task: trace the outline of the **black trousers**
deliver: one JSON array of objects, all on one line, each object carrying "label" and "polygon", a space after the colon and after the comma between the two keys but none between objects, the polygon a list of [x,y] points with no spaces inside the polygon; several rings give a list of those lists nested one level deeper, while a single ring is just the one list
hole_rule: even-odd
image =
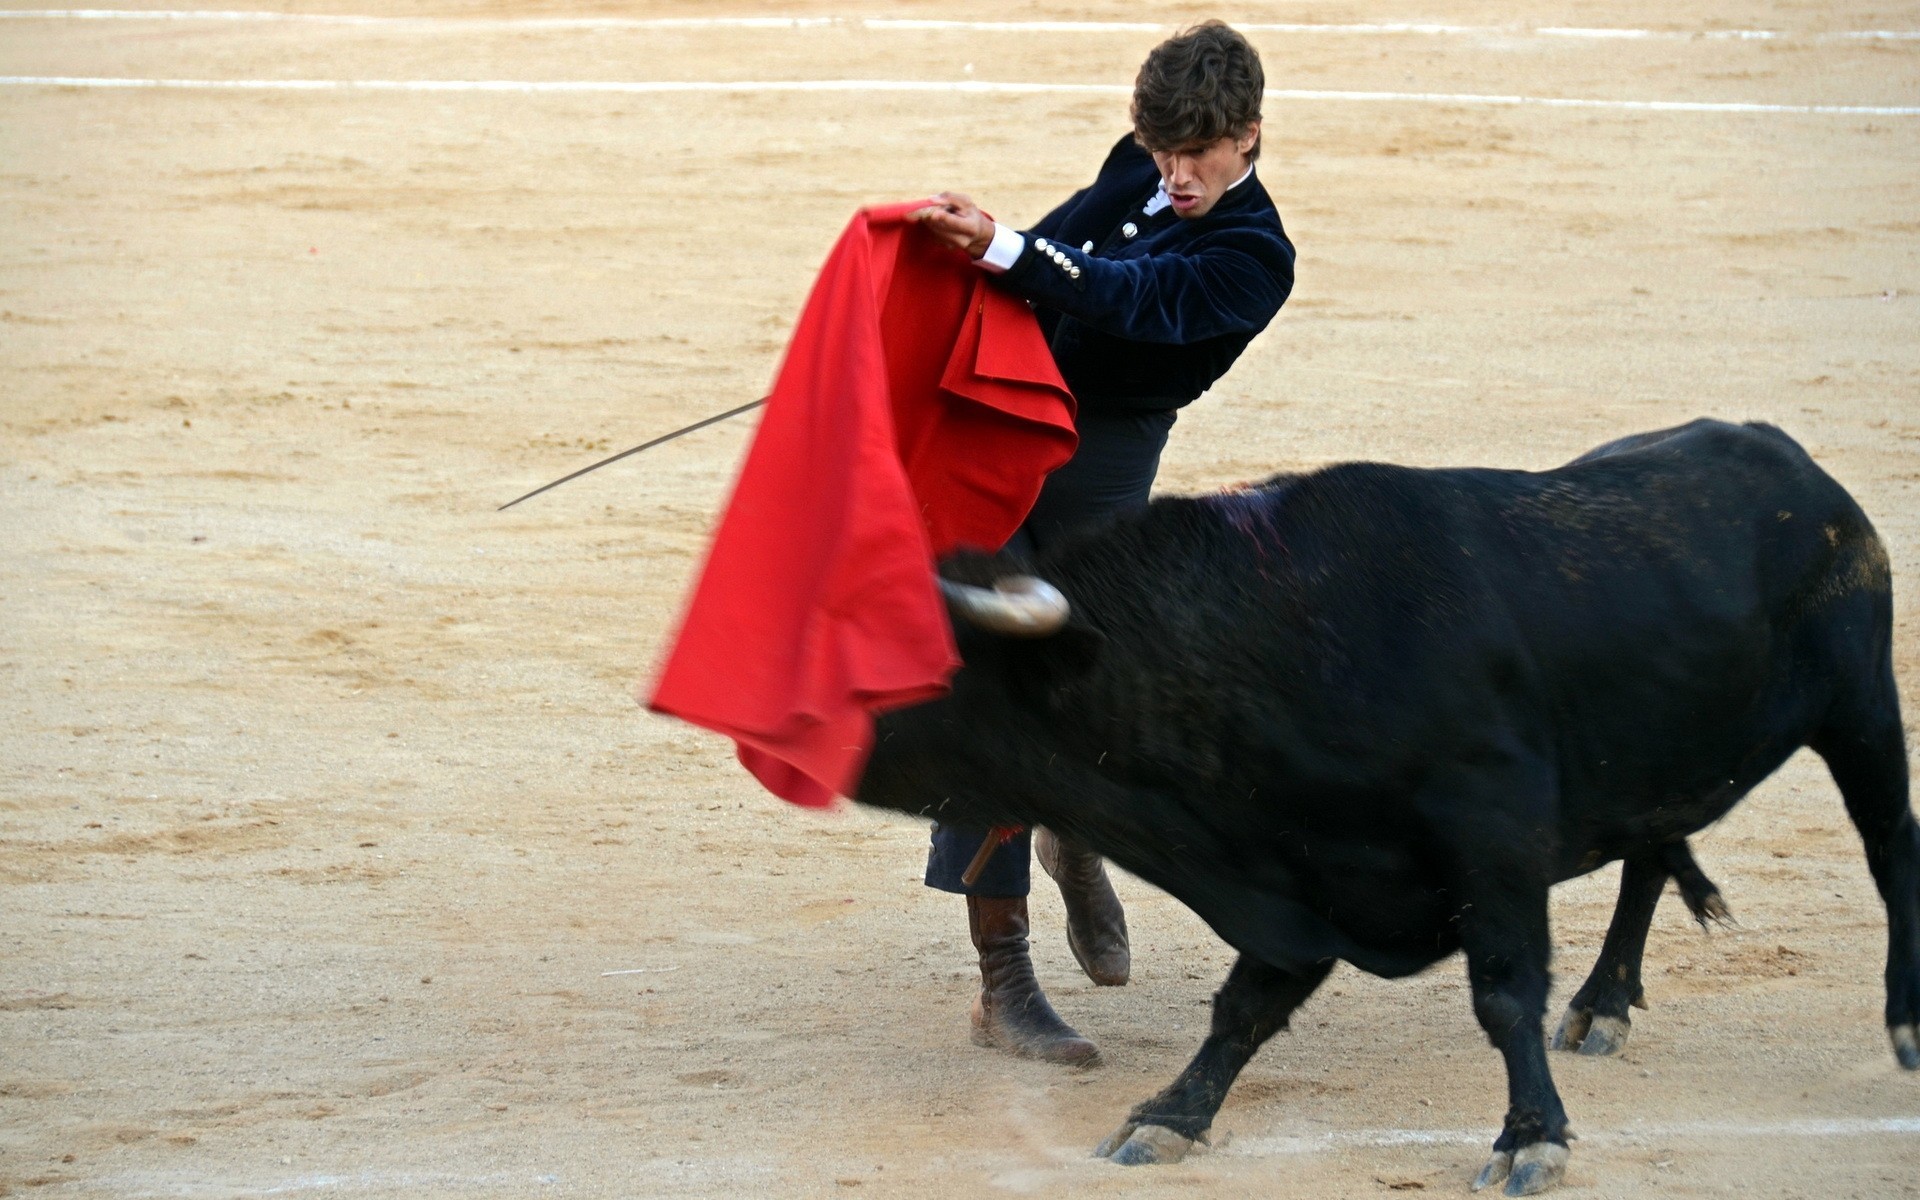
[{"label": "black trousers", "polygon": [[[1166,411],[1112,414],[1082,413],[1077,422],[1080,441],[1073,458],[1049,477],[1025,523],[1009,542],[1007,549],[1029,556],[1049,548],[1071,531],[1147,503],[1163,449],[1178,413]],[[949,892],[994,897],[1024,897],[1030,890],[1030,831],[1024,831],[995,853],[971,889],[960,879],[987,834],[982,830],[965,830],[936,824],[933,828],[925,885]]]}]

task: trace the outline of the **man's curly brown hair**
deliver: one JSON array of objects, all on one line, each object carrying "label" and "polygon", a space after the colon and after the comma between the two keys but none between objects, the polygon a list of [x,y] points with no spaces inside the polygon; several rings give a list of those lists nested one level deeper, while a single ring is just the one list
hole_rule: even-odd
[{"label": "man's curly brown hair", "polygon": [[[1150,51],[1136,79],[1131,110],[1137,141],[1149,151],[1160,152],[1204,145],[1225,137],[1243,137],[1251,124],[1260,120],[1265,78],[1258,53],[1242,35],[1220,20],[1210,20],[1177,34]],[[1257,158],[1260,148],[1257,140],[1248,158]]]}]

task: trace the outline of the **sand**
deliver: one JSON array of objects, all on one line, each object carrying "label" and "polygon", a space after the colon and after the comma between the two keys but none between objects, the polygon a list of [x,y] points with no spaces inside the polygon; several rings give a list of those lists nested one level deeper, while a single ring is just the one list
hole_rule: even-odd
[{"label": "sand", "polygon": [[[1054,895],[1036,896],[1036,961],[1059,1009],[1104,1048],[1105,1067],[1077,1074],[972,1048],[964,1026],[975,975],[960,904],[920,886],[924,827],[865,812],[804,813],[760,792],[719,739],[636,708],[752,426],[716,426],[499,515],[493,506],[600,455],[761,395],[816,265],[855,206],[958,187],[1020,224],[1085,182],[1126,122],[1124,96],[119,90],[0,85],[0,672],[10,709],[0,748],[0,1193],[33,1196],[1353,1195],[1464,1191],[1504,1111],[1504,1074],[1472,1020],[1458,960],[1394,984],[1342,969],[1241,1077],[1204,1158],[1133,1172],[1088,1159],[1091,1146],[1192,1054],[1230,954],[1173,900],[1122,878],[1136,939],[1133,983],[1095,990],[1073,968]],[[1261,173],[1300,248],[1299,288],[1277,322],[1175,429],[1160,486],[1187,492],[1348,459],[1544,468],[1605,439],[1703,415],[1779,422],[1855,493],[1888,541],[1898,582],[1898,669],[1916,712],[1920,497],[1920,117],[1299,99],[1271,104]],[[1695,844],[1741,923],[1707,937],[1669,897],[1648,946],[1648,1000],[1622,1059],[1553,1058],[1578,1141],[1564,1195],[1910,1196],[1920,1192],[1920,1079],[1897,1072],[1880,1021],[1885,919],[1829,778],[1803,754]],[[526,16],[792,14],[1180,22],[1213,10],[1161,3],[573,7],[371,1],[323,11],[466,19],[382,23],[0,20],[0,74],[218,79],[555,80],[975,79],[1126,84],[1154,32],[516,26]],[[1920,94],[1920,42],[1823,35],[1920,27],[1908,4],[1280,1],[1219,10],[1240,21],[1457,24],[1461,32],[1273,31],[1256,35],[1276,88],[1759,103],[1910,106]],[[1597,953],[1618,874],[1612,867],[1556,893],[1557,1010]],[[1563,26],[1779,32],[1773,39],[1543,35]]]}]

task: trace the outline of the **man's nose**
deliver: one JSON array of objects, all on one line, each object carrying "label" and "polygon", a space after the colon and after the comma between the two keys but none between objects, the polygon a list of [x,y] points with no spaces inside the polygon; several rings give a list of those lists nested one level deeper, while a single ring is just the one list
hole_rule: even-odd
[{"label": "man's nose", "polygon": [[1175,157],[1169,163],[1165,180],[1170,190],[1181,190],[1193,182],[1192,161],[1183,157]]}]

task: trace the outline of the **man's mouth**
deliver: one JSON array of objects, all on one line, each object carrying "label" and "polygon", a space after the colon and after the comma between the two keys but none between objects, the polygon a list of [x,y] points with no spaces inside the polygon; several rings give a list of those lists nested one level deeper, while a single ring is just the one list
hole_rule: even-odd
[{"label": "man's mouth", "polygon": [[1170,204],[1178,211],[1187,211],[1198,205],[1203,197],[1196,195],[1190,195],[1178,193],[1169,193],[1168,198]]}]

